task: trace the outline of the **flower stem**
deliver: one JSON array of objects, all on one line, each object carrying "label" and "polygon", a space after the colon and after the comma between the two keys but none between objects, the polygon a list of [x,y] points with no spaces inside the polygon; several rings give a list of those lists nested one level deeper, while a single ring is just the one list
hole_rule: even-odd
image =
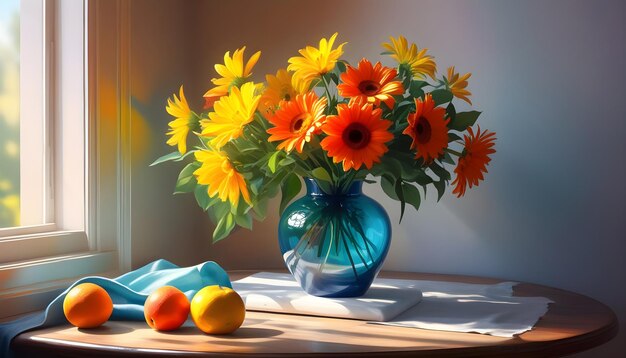
[{"label": "flower stem", "polygon": [[345,192],[349,189],[350,185],[356,176],[358,172],[358,171],[353,169],[348,172],[343,178],[343,182],[340,186],[340,190],[341,192]]},{"label": "flower stem", "polygon": [[321,78],[324,86],[326,96],[328,100],[329,105],[326,106],[326,115],[328,115],[330,114],[330,110],[332,106],[329,104],[331,104],[333,100],[331,97],[330,93],[329,88],[324,75],[323,74]]},{"label": "flower stem", "polygon": [[463,154],[459,152],[448,148],[444,149],[444,150],[449,153],[458,156],[456,157],[461,157],[462,155]]}]

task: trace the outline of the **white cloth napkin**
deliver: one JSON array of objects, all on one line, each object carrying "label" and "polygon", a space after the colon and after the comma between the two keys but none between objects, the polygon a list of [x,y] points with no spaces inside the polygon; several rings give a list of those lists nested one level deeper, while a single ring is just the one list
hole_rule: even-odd
[{"label": "white cloth napkin", "polygon": [[513,288],[516,282],[504,282],[496,284],[472,284],[452,282],[377,278],[369,291],[364,296],[356,298],[324,298],[307,295],[299,286],[291,275],[285,274],[261,272],[234,282],[233,287],[244,299],[247,309],[252,310],[368,320],[372,323],[425,329],[461,332],[474,332],[502,337],[511,337],[531,329],[541,316],[547,312],[548,306],[552,301],[543,297],[513,297]]},{"label": "white cloth napkin", "polygon": [[415,281],[401,280],[395,280],[393,285],[388,284],[386,279],[377,279],[364,296],[353,298],[326,298],[309,295],[304,291],[290,274],[261,272],[231,283],[243,299],[248,310],[311,315],[342,318],[358,319],[372,321],[386,321],[398,315],[419,302],[422,296],[420,291],[415,285]]},{"label": "white cloth napkin", "polygon": [[425,329],[461,332],[473,332],[502,337],[510,337],[530,330],[536,323],[548,310],[548,304],[554,302],[544,297],[513,297],[513,287],[518,283],[512,282],[504,282],[496,284],[470,284],[453,282],[431,281],[420,280],[415,283],[422,290],[423,296],[422,301],[387,322],[371,322],[382,324]]}]

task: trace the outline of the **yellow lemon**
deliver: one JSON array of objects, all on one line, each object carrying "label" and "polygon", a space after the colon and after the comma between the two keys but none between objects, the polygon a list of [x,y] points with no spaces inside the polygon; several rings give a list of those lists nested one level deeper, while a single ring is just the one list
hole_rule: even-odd
[{"label": "yellow lemon", "polygon": [[199,329],[208,334],[228,334],[233,332],[241,326],[245,318],[245,306],[243,301],[239,294],[230,288],[214,285],[205,287],[196,293],[191,302],[191,316],[194,323]]}]

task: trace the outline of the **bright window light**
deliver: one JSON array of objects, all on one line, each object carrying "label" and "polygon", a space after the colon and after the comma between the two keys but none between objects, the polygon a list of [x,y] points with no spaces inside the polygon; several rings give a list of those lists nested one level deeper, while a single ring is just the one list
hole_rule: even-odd
[{"label": "bright window light", "polygon": [[20,93],[20,0],[1,0],[0,5],[0,228],[20,226]]}]

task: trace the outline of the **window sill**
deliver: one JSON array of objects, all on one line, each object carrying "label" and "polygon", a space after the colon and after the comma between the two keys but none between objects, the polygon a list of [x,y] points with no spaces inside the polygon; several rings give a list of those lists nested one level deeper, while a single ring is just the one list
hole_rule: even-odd
[{"label": "window sill", "polygon": [[[10,266],[24,264],[24,262],[47,257],[51,257],[89,251],[89,243],[85,232],[79,231],[54,231],[48,232],[33,233],[26,235],[18,235],[0,238],[0,264],[0,269]],[[2,288],[0,283],[0,290]]]},{"label": "window sill", "polygon": [[119,258],[116,250],[106,252],[86,252],[70,255],[59,256],[8,264],[0,266],[0,318],[17,315],[45,308],[57,295],[78,279],[82,277],[95,275],[107,277],[115,276]]}]

